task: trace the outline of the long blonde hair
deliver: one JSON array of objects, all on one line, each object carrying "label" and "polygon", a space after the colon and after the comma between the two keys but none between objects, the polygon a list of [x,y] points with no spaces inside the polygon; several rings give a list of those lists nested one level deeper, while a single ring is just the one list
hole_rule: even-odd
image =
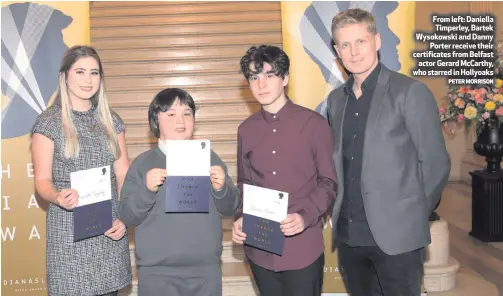
[{"label": "long blonde hair", "polygon": [[100,59],[94,48],[87,46],[74,46],[67,51],[63,58],[59,73],[59,86],[56,99],[61,105],[62,117],[62,125],[65,141],[64,156],[67,158],[78,157],[80,149],[76,128],[73,119],[72,108],[67,86],[67,82],[68,72],[76,61],[84,57],[91,57],[95,59],[99,65],[100,83],[99,89],[91,99],[93,104],[97,104],[97,110],[100,121],[106,130],[108,141],[108,145],[116,160],[120,157],[120,148],[118,142],[118,136],[114,126],[112,115],[108,103],[107,97],[105,91],[103,66]]}]

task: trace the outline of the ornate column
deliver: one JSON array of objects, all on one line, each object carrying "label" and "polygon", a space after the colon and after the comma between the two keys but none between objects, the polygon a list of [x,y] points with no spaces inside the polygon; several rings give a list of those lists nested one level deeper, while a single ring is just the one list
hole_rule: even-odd
[{"label": "ornate column", "polygon": [[[465,147],[466,151],[464,157],[462,158],[461,171],[462,169],[461,176],[463,182],[471,184],[471,177],[469,173],[475,170],[480,170],[486,168],[486,163],[485,158],[475,153],[473,146],[476,140],[475,128],[473,124],[470,128],[465,130],[466,136]],[[491,14],[493,10],[493,5],[492,1],[471,1],[470,4],[470,14],[472,15]]]},{"label": "ornate column", "polygon": [[[426,260],[424,266],[424,287],[429,292],[445,291],[453,289],[456,285],[456,276],[460,266],[458,261],[449,255],[449,236],[448,223],[444,220],[437,217],[438,220],[430,222],[430,227],[432,243],[427,247],[426,254]],[[484,158],[476,154],[473,145],[476,140],[475,129],[475,123],[471,127],[465,130],[466,135],[465,148],[466,152],[462,160],[462,177],[463,181],[471,182],[471,178],[469,174],[471,171],[483,169],[486,164]],[[492,3],[489,1],[479,1],[475,2],[470,2],[470,15],[476,15],[486,14],[492,12]]]},{"label": "ornate column", "polygon": [[424,264],[424,271],[423,284],[427,292],[435,292],[451,290],[456,286],[456,275],[460,266],[457,260],[449,255],[449,238],[448,223],[442,219],[434,221],[430,222],[430,229],[432,242],[426,249],[426,260]]}]

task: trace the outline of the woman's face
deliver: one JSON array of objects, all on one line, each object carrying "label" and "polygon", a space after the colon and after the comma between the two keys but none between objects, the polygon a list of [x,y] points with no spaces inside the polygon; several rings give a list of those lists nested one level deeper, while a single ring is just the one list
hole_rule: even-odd
[{"label": "woman's face", "polygon": [[194,125],[195,119],[192,110],[189,106],[180,104],[180,101],[177,99],[169,109],[165,112],[159,112],[158,117],[159,127],[161,140],[186,140],[191,139],[193,135]]},{"label": "woman's face", "polygon": [[92,57],[84,57],[77,60],[72,66],[68,72],[67,77],[67,87],[69,91],[69,96],[72,101],[77,100],[88,100],[92,98],[96,93],[99,90],[101,77],[100,78],[99,66],[97,61]]}]

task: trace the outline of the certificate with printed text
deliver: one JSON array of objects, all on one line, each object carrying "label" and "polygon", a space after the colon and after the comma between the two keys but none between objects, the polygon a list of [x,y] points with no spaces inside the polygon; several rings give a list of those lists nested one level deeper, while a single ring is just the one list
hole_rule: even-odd
[{"label": "certificate with printed text", "polygon": [[79,199],[77,207],[73,209],[74,225],[74,242],[104,234],[112,225],[112,210],[111,175],[110,166],[104,166],[85,170],[78,171],[70,174],[71,184],[71,188],[76,190],[79,194]]},{"label": "certificate with printed text", "polygon": [[286,218],[288,209],[288,193],[256,186],[245,184],[243,186],[243,231],[246,235],[245,244],[252,246],[277,255],[282,255],[283,251],[285,237],[280,228],[280,222]]},{"label": "certificate with printed text", "polygon": [[166,165],[167,177],[163,186],[166,186],[165,207],[165,212],[170,213],[209,213],[210,192],[211,188],[210,179],[211,155],[210,140],[169,140],[164,143],[166,143]]}]

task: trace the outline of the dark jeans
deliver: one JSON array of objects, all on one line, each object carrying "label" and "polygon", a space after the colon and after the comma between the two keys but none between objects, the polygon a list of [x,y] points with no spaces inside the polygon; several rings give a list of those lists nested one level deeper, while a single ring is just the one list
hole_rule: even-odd
[{"label": "dark jeans", "polygon": [[292,270],[276,272],[263,268],[255,264],[251,260],[247,260],[250,264],[253,275],[261,295],[264,296],[321,296],[323,281],[324,255],[323,253],[317,260],[310,265],[300,270]]},{"label": "dark jeans", "polygon": [[372,246],[352,247],[342,243],[338,249],[339,261],[342,268],[341,272],[345,280],[346,287],[352,296],[419,296],[421,293],[421,282],[423,273],[424,253],[424,249],[420,249],[396,255],[389,255],[385,253],[377,246]]}]

